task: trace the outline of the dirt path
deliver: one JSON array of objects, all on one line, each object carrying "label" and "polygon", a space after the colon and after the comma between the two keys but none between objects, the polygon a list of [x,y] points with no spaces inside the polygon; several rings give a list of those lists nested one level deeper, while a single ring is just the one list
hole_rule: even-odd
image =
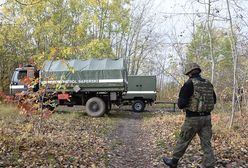
[{"label": "dirt path", "polygon": [[109,139],[109,143],[111,148],[111,153],[108,154],[109,160],[108,168],[149,168],[153,167],[151,161],[152,153],[149,145],[149,136],[147,136],[147,132],[142,131],[141,127],[142,125],[142,114],[137,113],[133,113],[129,112],[131,113],[125,113],[122,117],[116,130],[115,130],[110,134]]}]

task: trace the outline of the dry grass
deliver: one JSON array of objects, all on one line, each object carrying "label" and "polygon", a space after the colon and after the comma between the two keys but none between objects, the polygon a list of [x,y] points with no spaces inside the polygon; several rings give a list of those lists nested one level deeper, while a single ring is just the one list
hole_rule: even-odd
[{"label": "dry grass", "polygon": [[19,111],[16,107],[11,105],[1,104],[1,101],[0,104],[0,119],[3,120],[8,118],[12,118],[17,116],[18,114],[19,116]]},{"label": "dry grass", "polygon": [[[229,119],[226,113],[212,113],[213,135],[213,145],[215,152],[217,160],[217,167],[224,167],[228,166],[235,167],[248,167],[248,148],[247,150],[248,142],[248,129],[247,125],[248,121],[248,114],[241,117],[236,115],[234,124],[232,128],[230,129],[227,127]],[[157,152],[157,161],[159,161],[163,155],[171,156],[174,147],[180,131],[180,128],[183,122],[184,118],[183,113],[159,113],[155,115],[147,114],[143,126],[145,130],[150,132],[150,135],[155,138],[151,143],[154,148],[153,150]],[[201,151],[198,136],[193,141],[180,163],[181,166],[186,166],[196,167],[201,161],[202,152]]]},{"label": "dry grass", "polygon": [[[80,112],[63,112],[55,113],[47,119],[40,120],[38,116],[33,116],[25,117],[19,114],[19,110],[13,106],[0,104],[0,167],[42,167],[66,167],[70,166],[77,167],[107,167],[110,158],[107,155],[110,149],[107,139],[110,134],[116,127],[121,118],[126,117],[125,114],[120,112],[112,113],[112,117],[92,118]],[[248,121],[248,113],[242,116],[236,115],[232,130],[227,127],[229,120],[227,113],[215,113],[212,115],[213,131],[213,145],[217,159],[217,167],[248,167],[248,129],[247,125]],[[180,132],[180,128],[184,120],[184,113],[172,113],[149,111],[151,112],[142,113],[143,119],[140,120],[141,124],[141,131],[147,136],[146,139],[148,145],[153,154],[151,157],[154,167],[163,167],[161,160],[162,155],[168,155],[170,156]],[[179,167],[196,167],[201,161],[202,153],[200,149],[199,138],[195,138],[180,163]]]},{"label": "dry grass", "polygon": [[19,114],[18,109],[12,106],[0,104],[0,167],[24,167],[28,166],[33,167],[45,166],[46,167],[69,167],[67,166],[82,167],[104,167],[106,159],[106,137],[112,130],[115,126],[118,120],[116,119],[106,117],[98,118],[91,118],[79,112],[62,112],[54,114],[47,119],[40,120],[38,116],[33,116],[25,117]]}]

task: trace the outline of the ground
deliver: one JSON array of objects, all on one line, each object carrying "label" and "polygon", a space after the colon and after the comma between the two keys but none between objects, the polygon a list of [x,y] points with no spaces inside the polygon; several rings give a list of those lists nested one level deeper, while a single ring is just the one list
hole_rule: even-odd
[{"label": "ground", "polygon": [[[162,161],[162,157],[166,155],[170,156],[180,132],[180,127],[183,122],[184,117],[182,112],[173,113],[161,108],[155,107],[149,108],[145,113],[134,113],[126,109],[115,108],[110,115],[98,118],[87,117],[80,106],[72,112],[63,107],[57,112],[46,118],[40,119],[39,116],[24,116],[19,114],[19,110],[12,105],[1,105],[0,107],[0,167],[82,167],[120,168],[161,168],[166,167]],[[243,117],[237,116],[232,129],[228,129],[226,126],[228,122],[227,113],[214,113],[212,116],[214,135],[213,136],[213,145],[217,159],[217,163],[216,167],[233,167],[248,168],[248,142],[247,113],[243,113]],[[197,167],[201,162],[202,153],[200,149],[199,139],[197,136],[188,148],[187,152],[180,162],[179,168],[186,168]]]},{"label": "ground", "polygon": [[140,168],[149,167],[153,167],[152,163],[153,159],[152,157],[155,153],[151,150],[150,143],[151,140],[147,132],[142,129],[142,114],[138,113],[126,112],[125,113],[120,120],[116,129],[112,131],[109,137],[109,143],[111,147],[108,155],[110,160],[109,161],[108,167],[116,168],[117,167],[121,168],[134,167]]}]

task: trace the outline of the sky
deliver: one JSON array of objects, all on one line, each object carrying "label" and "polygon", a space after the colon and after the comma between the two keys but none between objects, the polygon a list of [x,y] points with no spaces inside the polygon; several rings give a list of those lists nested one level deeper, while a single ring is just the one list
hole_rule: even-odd
[{"label": "sky", "polygon": [[[205,21],[207,16],[207,12],[206,5],[196,2],[199,0],[156,0],[156,3],[158,3],[158,9],[156,10],[159,14],[164,16],[169,24],[169,29],[173,29],[173,26],[185,33],[185,31],[193,31],[192,23],[194,19],[196,24],[201,21]],[[247,31],[247,25],[245,25],[245,22],[248,22],[248,0],[235,0],[236,5],[233,0],[230,0],[231,11],[234,23],[238,23],[238,24],[243,31]],[[225,0],[220,0],[212,4],[211,8],[211,12],[216,16],[227,18],[228,16],[226,2]],[[229,28],[229,21],[225,19],[224,20],[220,18],[216,19],[218,19],[214,21],[214,26],[220,28],[226,29]],[[181,13],[177,15],[169,14],[172,13]],[[200,2],[204,2],[204,0],[200,0]],[[195,14],[196,12],[201,14]]]}]

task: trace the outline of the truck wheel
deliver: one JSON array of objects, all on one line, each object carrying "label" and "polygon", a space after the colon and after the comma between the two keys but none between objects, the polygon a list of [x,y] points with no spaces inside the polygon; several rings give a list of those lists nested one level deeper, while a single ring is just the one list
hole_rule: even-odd
[{"label": "truck wheel", "polygon": [[106,110],[104,109],[106,109],[106,105],[104,101],[100,98],[96,97],[92,97],[94,98],[91,98],[87,101],[86,106],[86,111],[89,116],[95,117],[99,117],[103,116]]},{"label": "truck wheel", "polygon": [[143,112],[145,107],[145,103],[141,100],[135,100],[132,105],[132,110],[135,112]]}]

